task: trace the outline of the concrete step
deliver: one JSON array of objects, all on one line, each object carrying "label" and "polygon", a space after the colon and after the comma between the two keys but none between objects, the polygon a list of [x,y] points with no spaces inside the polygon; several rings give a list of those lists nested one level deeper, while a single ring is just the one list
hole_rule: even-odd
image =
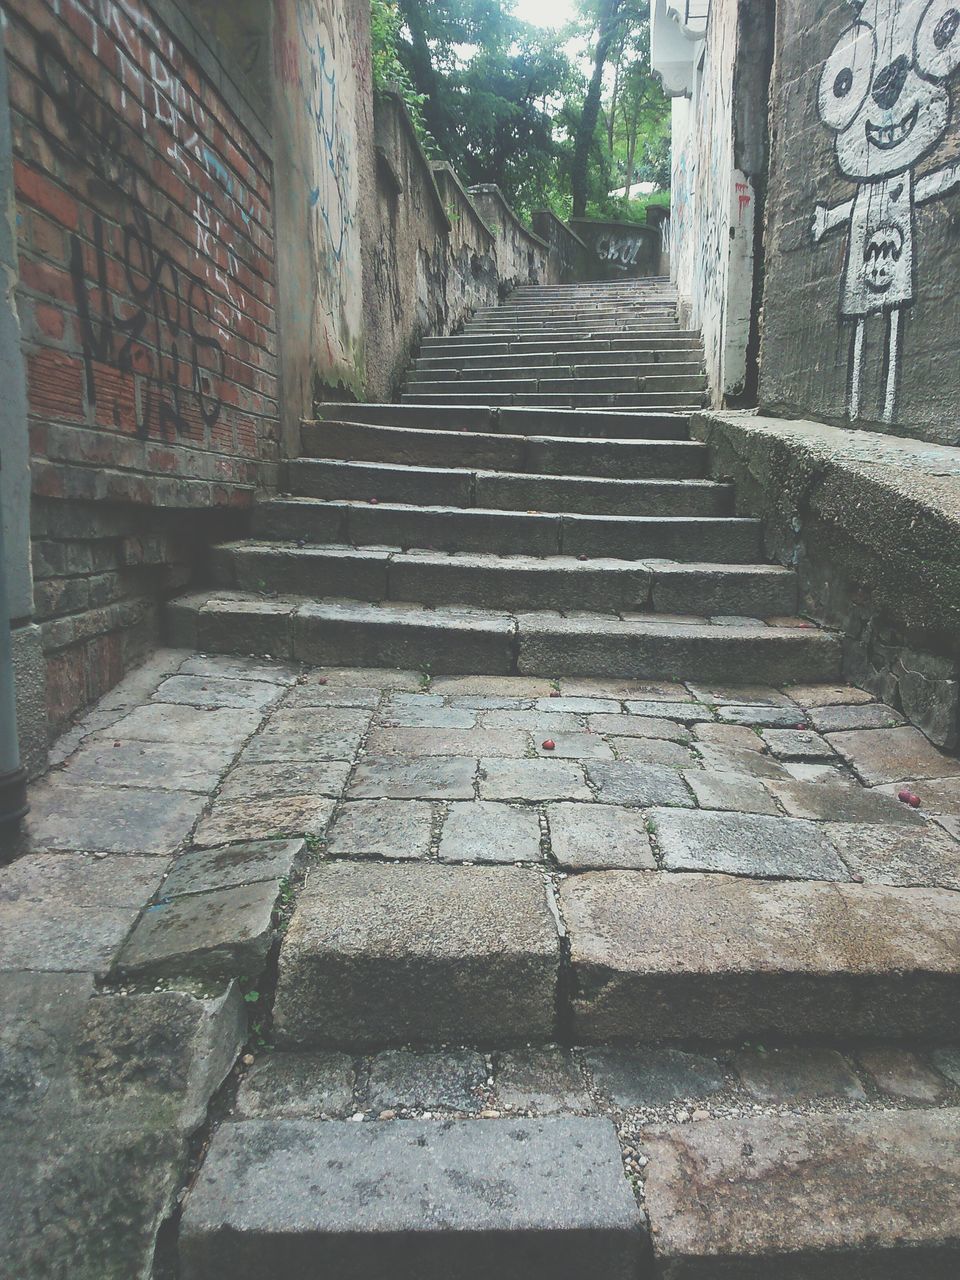
[{"label": "concrete step", "polygon": [[627,392],[619,393],[567,394],[532,392],[510,394],[481,392],[467,393],[428,393],[419,390],[402,395],[402,404],[476,406],[474,405],[562,408],[586,409],[609,408],[614,410],[645,409],[650,411],[695,412],[704,406],[706,395],[686,392]]},{"label": "concrete step", "polygon": [[182,1280],[303,1280],[320,1276],[338,1280],[505,1280],[582,1280],[587,1274],[609,1280],[636,1280],[648,1249],[642,1216],[625,1175],[615,1126],[608,1120],[577,1117],[551,1117],[539,1120],[451,1121],[441,1125],[419,1120],[365,1124],[295,1120],[251,1120],[221,1125],[186,1204],[179,1236]]},{"label": "concrete step", "polygon": [[[560,891],[573,971],[572,1034],[576,1040],[598,1042],[693,1037],[724,1042],[777,1036],[919,1037],[956,1036],[960,1030],[960,896],[945,890],[894,888],[882,885],[744,879],[696,872],[613,872],[588,874],[566,880]],[[795,820],[754,818],[752,824],[790,823],[790,832],[721,830],[715,814],[660,810],[663,817],[707,867],[736,869],[751,838],[755,854],[767,860],[770,875],[789,875],[799,861],[818,858],[816,827]]]},{"label": "concrete step", "polygon": [[528,435],[573,438],[579,437],[639,440],[689,440],[689,415],[670,411],[645,413],[598,411],[586,412],[547,408],[538,410],[530,407],[491,406],[483,403],[465,406],[331,403],[317,406],[320,420],[463,432],[500,432],[510,435]]},{"label": "concrete step", "polygon": [[458,347],[486,347],[492,344],[505,343],[519,349],[528,344],[536,344],[552,350],[562,349],[562,343],[566,342],[578,345],[584,342],[633,343],[652,345],[701,342],[701,335],[696,331],[679,329],[675,326],[661,325],[630,326],[599,324],[594,326],[578,326],[578,332],[568,333],[554,331],[512,332],[507,325],[498,330],[487,330],[450,336],[423,338],[420,350],[427,351],[440,347],[452,349]]},{"label": "concrete step", "polygon": [[216,587],[253,592],[267,588],[281,594],[345,597],[371,601],[411,601],[431,605],[474,605],[490,609],[526,610],[533,609],[592,610],[599,612],[654,611],[675,614],[699,612],[704,616],[782,617],[792,615],[797,607],[797,577],[792,571],[772,566],[690,565],[664,561],[650,563],[603,559],[583,561],[562,556],[533,557],[474,554],[405,553],[398,549],[365,549],[339,545],[292,547],[288,544],[246,541],[218,546],[211,551],[211,571]]},{"label": "concrete step", "polygon": [[392,546],[460,552],[470,551],[537,556],[561,554],[614,557],[631,560],[647,557],[727,563],[754,564],[760,560],[760,521],[746,518],[718,517],[601,516],[570,513],[545,513],[381,503],[371,504],[282,497],[258,504],[254,511],[254,535],[275,540],[330,542],[360,546]]},{"label": "concrete step", "polygon": [[418,360],[407,381],[437,381],[449,378],[478,379],[514,379],[538,381],[542,378],[656,378],[665,374],[675,378],[703,373],[703,363],[699,360],[686,360],[673,351],[671,360],[644,360],[639,352],[605,351],[582,362],[572,357],[555,356],[549,361],[540,356],[526,358],[522,356],[493,356],[486,360],[469,357],[464,360]]},{"label": "concrete step", "polygon": [[798,1116],[759,1116],[741,1119],[713,1119],[692,1125],[651,1128],[640,1143],[649,1162],[644,1171],[644,1203],[652,1234],[655,1275],[693,1280],[951,1280],[960,1270],[960,1110],[943,1109]]},{"label": "concrete step", "polygon": [[522,373],[517,376],[541,376],[539,370],[560,367],[566,368],[651,367],[658,372],[698,372],[703,368],[699,349],[668,348],[663,350],[647,349],[585,349],[559,353],[538,350],[492,355],[474,355],[464,351],[443,356],[441,348],[419,358],[416,364],[416,372],[439,371],[484,373],[517,369],[529,369],[537,371],[528,375]]},{"label": "concrete step", "polygon": [[340,422],[303,423],[301,430],[301,453],[307,456],[424,466],[449,466],[557,475],[603,476],[626,479],[702,479],[708,472],[708,451],[702,443],[689,441],[620,441],[605,439],[585,440],[499,434],[454,432]]},{"label": "concrete step", "polygon": [[699,334],[672,330],[649,334],[592,334],[583,339],[573,338],[552,341],[541,337],[508,339],[492,337],[486,334],[475,338],[463,334],[434,338],[423,338],[420,351],[425,355],[463,353],[482,355],[486,353],[495,354],[541,352],[549,354],[576,351],[599,351],[613,349],[628,351],[647,349],[657,351],[680,350],[703,350]]},{"label": "concrete step", "polygon": [[733,487],[708,480],[621,479],[541,475],[458,468],[434,468],[386,463],[347,462],[338,460],[302,459],[288,464],[288,487],[292,495],[327,500],[366,501],[375,497],[379,502],[473,508],[611,515],[716,516],[732,514]]},{"label": "concrete step", "polygon": [[756,625],[732,627],[672,621],[625,621],[613,615],[564,616],[558,613],[512,613],[461,606],[429,607],[407,602],[382,605],[352,600],[313,600],[297,596],[270,599],[251,594],[211,591],[181,598],[167,606],[167,632],[171,643],[214,653],[263,653],[318,664],[429,669],[438,674],[495,674],[612,676],[654,680],[673,679],[681,672],[687,679],[725,681],[734,670],[749,671],[752,680],[774,684],[834,680],[839,675],[840,651],[836,636],[813,629]]},{"label": "concrete step", "polygon": [[576,395],[643,391],[672,393],[683,392],[704,392],[707,378],[698,369],[691,372],[658,369],[655,365],[653,371],[644,373],[618,373],[588,369],[582,372],[570,372],[562,367],[544,371],[494,371],[489,377],[474,373],[469,378],[437,379],[426,374],[411,377],[404,388],[412,394],[453,392],[481,396],[487,393],[556,393]]}]

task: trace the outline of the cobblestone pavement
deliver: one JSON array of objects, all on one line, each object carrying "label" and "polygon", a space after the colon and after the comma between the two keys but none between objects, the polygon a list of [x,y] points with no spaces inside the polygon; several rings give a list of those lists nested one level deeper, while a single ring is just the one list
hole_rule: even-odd
[{"label": "cobblestone pavement", "polygon": [[[823,998],[833,1021],[811,1019],[802,996],[761,1041],[733,1016],[714,1027],[700,1008],[649,1036],[629,991],[618,1006],[591,983],[605,945],[617,946],[626,886],[654,886],[661,911],[685,919],[670,894],[703,885],[779,894],[805,920],[807,894],[828,892],[882,935],[903,912],[928,971],[957,975],[935,947],[960,885],[960,765],[859,689],[837,686],[765,688],[486,676],[427,679],[416,672],[312,668],[162,650],[131,675],[58,743],[51,772],[35,786],[22,855],[0,872],[2,1134],[7,1205],[0,1254],[18,1248],[26,1276],[62,1260],[72,1276],[124,1280],[148,1272],[160,1224],[174,1214],[213,1121],[606,1116],[616,1121],[627,1170],[642,1201],[650,1133],[713,1119],[944,1110],[960,1106],[960,1052],[931,987],[916,987],[933,1039],[893,1044],[880,1010],[860,1027],[839,991]],[[416,972],[383,941],[386,867],[398,913],[449,912],[452,922]],[[362,988],[381,962],[398,971],[400,1001],[432,983],[475,993],[474,1021],[460,1031],[451,999],[426,998],[395,1027]],[[160,1231],[158,1274],[165,1274],[174,1232]],[[330,981],[316,984],[331,949],[341,948]],[[325,910],[342,923],[321,941]],[[368,966],[348,973],[341,962],[348,953]],[[98,1229],[89,1228],[91,1196],[98,1205]],[[832,963],[857,973],[861,957]]]}]

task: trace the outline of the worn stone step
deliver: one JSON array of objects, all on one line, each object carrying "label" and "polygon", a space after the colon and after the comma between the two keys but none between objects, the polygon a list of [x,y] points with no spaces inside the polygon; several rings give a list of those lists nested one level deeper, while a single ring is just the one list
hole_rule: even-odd
[{"label": "worn stone step", "polygon": [[381,604],[345,599],[309,599],[298,595],[267,599],[255,594],[222,590],[198,593],[171,602],[166,611],[166,629],[170,643],[216,653],[264,653],[318,665],[381,666],[455,674],[583,675],[656,680],[684,678],[722,682],[735,670],[749,671],[752,680],[774,684],[828,681],[838,677],[841,651],[834,635],[776,626],[726,626],[650,619],[626,621],[614,616],[565,617],[558,613],[515,613],[458,605],[435,607],[406,602]]},{"label": "worn stone step", "polygon": [[[574,994],[572,1018],[574,1039],[598,1042],[693,1037],[724,1042],[771,1036],[900,1037],[956,1036],[960,1030],[960,895],[943,890],[810,881],[781,882],[693,872],[604,872],[569,878],[561,889],[563,912],[569,935]],[[703,814],[685,814],[674,821],[689,823],[691,840],[709,866],[738,865],[744,840],[728,833],[724,846]],[[784,874],[784,861],[801,855],[800,839],[812,842],[811,824],[797,823],[774,844],[770,835],[757,844],[771,875]],[[750,665],[729,668],[753,672]]]},{"label": "worn stone step", "polygon": [[250,1120],[221,1125],[185,1205],[180,1234],[182,1280],[296,1280],[323,1276],[338,1280],[506,1280],[580,1280],[589,1275],[608,1280],[637,1280],[648,1247],[642,1217],[624,1173],[615,1126],[607,1119],[552,1117],[538,1120],[355,1123],[294,1120]]},{"label": "worn stone step", "polygon": [[509,510],[621,515],[719,516],[732,512],[732,487],[709,480],[620,479],[527,474],[498,471],[474,471],[462,468],[434,468],[386,463],[366,463],[302,458],[288,465],[288,485],[292,495],[327,500],[365,501],[375,497],[379,502]]},{"label": "worn stone step", "polygon": [[703,364],[695,348],[685,349],[680,347],[660,349],[651,348],[623,349],[599,348],[595,350],[586,349],[561,352],[535,350],[523,352],[483,355],[460,353],[441,354],[442,348],[427,356],[421,356],[416,363],[416,372],[431,370],[442,371],[476,371],[485,373],[496,370],[529,369],[550,369],[558,366],[580,368],[606,368],[610,366],[668,366],[666,372],[674,371],[678,365],[685,371],[700,372]]},{"label": "worn stone step", "polygon": [[646,351],[657,353],[680,351],[702,351],[702,343],[698,333],[667,330],[647,336],[643,335],[592,334],[583,339],[573,338],[551,340],[540,337],[507,339],[498,339],[484,335],[474,338],[461,334],[439,338],[423,338],[420,352],[426,356],[440,355],[453,356],[459,354],[475,356],[516,354],[521,355],[544,354],[561,356],[567,352]]},{"label": "worn stone step", "polygon": [[464,432],[495,432],[510,435],[530,435],[568,438],[599,437],[635,440],[689,440],[689,415],[669,411],[641,413],[606,411],[573,411],[568,409],[492,407],[487,404],[461,406],[389,404],[331,404],[317,405],[318,417],[324,421],[342,421],[378,425]]},{"label": "worn stone step", "polygon": [[537,406],[551,408],[596,409],[604,408],[625,410],[634,409],[695,412],[704,406],[704,395],[681,392],[634,392],[574,395],[540,392],[507,394],[503,393],[425,393],[418,391],[414,393],[405,393],[402,397],[403,404],[467,406],[482,404],[500,407],[515,406]]},{"label": "worn stone step", "polygon": [[530,371],[513,371],[506,376],[496,373],[488,377],[475,374],[468,378],[438,379],[425,376],[412,378],[404,385],[410,394],[431,394],[451,392],[476,395],[510,393],[556,393],[576,395],[630,392],[702,392],[706,385],[705,376],[698,370],[691,373],[658,370],[655,366],[652,372],[614,374],[598,376],[596,369],[570,374],[564,369],[542,370],[528,377]]},{"label": "worn stone step", "polygon": [[[630,353],[606,352],[606,356],[616,355],[616,360],[589,360],[585,363],[575,363],[559,357],[549,364],[531,360],[526,364],[498,365],[494,357],[488,362],[475,363],[451,362],[441,366],[437,361],[420,361],[408,376],[407,387],[412,387],[422,383],[475,382],[494,381],[498,383],[533,381],[539,383],[558,379],[632,379],[635,385],[638,378],[667,377],[702,377],[702,363],[698,360],[643,361],[629,359]],[[523,358],[507,356],[501,359],[517,362]]]},{"label": "worn stone step", "polygon": [[619,299],[568,299],[561,303],[554,301],[534,300],[504,304],[497,307],[479,308],[468,321],[472,325],[492,319],[515,317],[534,320],[542,318],[548,319],[589,317],[596,314],[607,314],[618,318],[642,314],[659,314],[676,311],[676,304],[667,299]]},{"label": "worn stone step", "polygon": [[767,617],[791,615],[798,604],[796,576],[792,571],[770,566],[685,565],[661,561],[650,564],[597,558],[583,562],[571,557],[539,557],[431,553],[381,549],[359,549],[347,546],[291,547],[286,544],[245,541],[214,547],[209,558],[214,585],[244,591],[270,590],[284,594],[340,596],[369,601],[413,601],[431,605],[472,604],[485,608],[597,610],[603,613],[660,609],[667,613]]},{"label": "worn stone step", "polygon": [[424,466],[452,466],[554,475],[588,475],[629,479],[701,479],[707,476],[709,457],[705,444],[691,441],[620,441],[605,439],[585,440],[472,432],[456,432],[340,422],[303,423],[301,430],[301,454],[307,456]]},{"label": "worn stone step", "polygon": [[492,344],[508,344],[513,349],[521,349],[531,344],[537,344],[551,350],[561,350],[564,342],[578,346],[587,339],[590,343],[605,342],[609,344],[672,345],[676,343],[699,343],[702,337],[697,331],[662,325],[626,326],[597,325],[580,327],[574,332],[552,332],[538,331],[518,333],[507,328],[441,337],[423,338],[420,349],[426,351],[439,347],[453,349],[460,347],[485,348]]},{"label": "worn stone step", "polygon": [[644,1171],[644,1194],[658,1276],[677,1280],[951,1280],[960,1273],[960,1110],[945,1110],[714,1119],[687,1126],[648,1130],[640,1141],[649,1162]]},{"label": "worn stone step", "polygon": [[379,503],[323,502],[302,498],[283,498],[259,503],[254,512],[254,535],[275,540],[330,542],[360,546],[394,546],[454,552],[479,551],[499,554],[601,556],[632,560],[648,557],[728,563],[755,564],[761,559],[759,520],[730,517],[598,516],[572,513],[543,513]]}]

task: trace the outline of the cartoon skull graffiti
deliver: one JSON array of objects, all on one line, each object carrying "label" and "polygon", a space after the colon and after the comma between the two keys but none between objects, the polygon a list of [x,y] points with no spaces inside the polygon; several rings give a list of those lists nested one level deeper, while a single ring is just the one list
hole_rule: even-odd
[{"label": "cartoon skull graffiti", "polygon": [[882,314],[886,320],[885,379],[882,417],[888,423],[895,418],[902,339],[902,313],[916,297],[915,207],[943,196],[960,185],[960,165],[950,165],[915,179],[914,167],[940,145],[950,126],[952,101],[946,82],[960,64],[960,0],[853,0],[854,22],[842,33],[821,74],[818,100],[820,119],[834,134],[839,172],[859,185],[853,198],[835,207],[817,206],[812,229],[815,243],[837,228],[848,227],[846,259],[840,294],[840,318],[853,325],[848,382],[848,412],[851,420],[860,417],[866,318]]}]

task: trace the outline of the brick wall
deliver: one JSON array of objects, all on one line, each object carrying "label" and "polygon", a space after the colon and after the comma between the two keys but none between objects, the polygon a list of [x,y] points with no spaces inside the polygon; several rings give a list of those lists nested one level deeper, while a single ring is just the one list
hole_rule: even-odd
[{"label": "brick wall", "polygon": [[28,385],[35,599],[48,667],[48,707],[52,729],[109,688],[155,638],[159,603],[190,580],[209,540],[239,528],[255,491],[278,457],[278,371],[270,139],[231,81],[230,70],[168,0],[5,0],[19,246],[19,303]]}]

